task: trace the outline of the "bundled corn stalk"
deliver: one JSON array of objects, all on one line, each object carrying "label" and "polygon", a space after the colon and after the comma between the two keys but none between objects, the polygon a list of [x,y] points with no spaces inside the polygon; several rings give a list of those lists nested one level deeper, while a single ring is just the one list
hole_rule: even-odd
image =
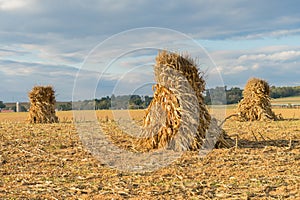
[{"label": "bundled corn stalk", "polygon": [[270,92],[270,88],[267,82],[263,80],[256,78],[252,78],[250,79],[249,79],[244,89],[243,94],[243,99],[239,102],[237,110],[238,110],[238,119],[241,121],[256,121],[273,120],[277,120],[278,118],[272,110],[271,107],[270,97],[269,96]]},{"label": "bundled corn stalk", "polygon": [[[211,117],[204,103],[202,94],[205,88],[205,82],[201,74],[198,70],[193,60],[186,56],[184,57],[175,53],[170,53],[166,51],[161,51],[156,58],[156,63],[154,67],[155,77],[157,83],[154,88],[155,90],[153,99],[146,111],[141,137],[138,141],[140,147],[149,150],[163,147],[179,151],[184,150],[194,150],[199,149],[203,144],[214,143],[213,145],[217,143],[218,147],[229,147],[234,145],[233,142],[217,124],[212,124],[216,127],[210,127]],[[207,141],[207,136],[211,137]],[[215,138],[214,142],[210,139]]]},{"label": "bundled corn stalk", "polygon": [[53,86],[35,86],[29,94],[30,104],[29,116],[28,119],[29,123],[56,123],[58,122],[58,118],[55,114],[55,93],[52,87]]}]

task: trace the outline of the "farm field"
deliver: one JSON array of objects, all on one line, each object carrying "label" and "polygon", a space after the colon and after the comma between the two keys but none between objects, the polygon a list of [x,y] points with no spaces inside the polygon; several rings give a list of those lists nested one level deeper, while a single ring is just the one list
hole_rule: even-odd
[{"label": "farm field", "polygon": [[284,98],[272,99],[272,101],[271,102],[275,104],[300,104],[300,96],[295,96],[297,97],[288,97]]},{"label": "farm field", "polygon": [[[27,113],[0,113],[0,199],[300,199],[300,109],[274,109],[276,114],[282,113],[284,120],[272,122],[238,122],[231,119],[226,121],[223,128],[234,139],[238,136],[239,147],[228,149],[214,149],[204,157],[199,157],[198,152],[185,152],[180,158],[169,165],[152,172],[142,172],[138,173],[122,171],[110,168],[93,157],[82,144],[72,120],[72,112],[57,112],[61,123],[51,124],[26,124]],[[114,128],[113,112],[109,111],[96,111],[97,117],[108,131],[114,134],[119,131]],[[118,116],[129,114],[135,120],[141,120],[144,114],[143,110],[124,111],[119,111]],[[226,108],[226,115],[234,114],[234,107]],[[86,119],[75,119],[80,121]]]}]

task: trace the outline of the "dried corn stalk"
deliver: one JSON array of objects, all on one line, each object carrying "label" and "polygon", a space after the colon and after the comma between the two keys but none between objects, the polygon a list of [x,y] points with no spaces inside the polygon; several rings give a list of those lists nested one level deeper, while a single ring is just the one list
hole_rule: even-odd
[{"label": "dried corn stalk", "polygon": [[55,114],[55,93],[52,87],[53,86],[35,86],[29,94],[30,104],[29,116],[28,119],[29,123],[56,123],[58,122],[58,118]]},{"label": "dried corn stalk", "polygon": [[223,137],[226,135],[220,127],[209,128],[210,126],[211,117],[204,103],[202,94],[205,88],[205,82],[197,68],[195,63],[190,58],[181,56],[171,52],[163,51],[158,54],[154,68],[156,83],[154,97],[146,112],[144,120],[144,125],[141,136],[143,137],[138,140],[139,147],[148,150],[164,147],[176,150],[192,150],[199,149],[205,143],[209,143],[205,136],[210,135],[219,142],[218,147],[229,147],[233,145],[233,141],[228,137]]},{"label": "dried corn stalk", "polygon": [[238,119],[241,121],[256,121],[273,120],[277,120],[278,118],[272,110],[271,107],[270,97],[269,96],[270,92],[270,88],[267,82],[263,80],[256,78],[252,78],[250,79],[249,79],[244,89],[243,94],[243,99],[239,102],[237,110],[238,110]]}]

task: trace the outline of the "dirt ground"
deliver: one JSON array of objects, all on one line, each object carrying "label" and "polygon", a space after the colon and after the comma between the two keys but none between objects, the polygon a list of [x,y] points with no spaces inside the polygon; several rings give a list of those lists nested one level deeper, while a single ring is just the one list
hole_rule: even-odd
[{"label": "dirt ground", "polygon": [[[239,146],[228,149],[214,149],[205,156],[200,157],[198,152],[186,152],[178,159],[169,165],[152,172],[143,172],[137,173],[113,169],[97,160],[82,144],[75,127],[70,120],[70,113],[58,113],[61,123],[55,124],[26,124],[24,116],[10,115],[0,116],[0,199],[300,199],[300,117],[298,117],[299,110],[293,110],[294,114],[283,109],[283,114],[286,119],[282,121],[270,122],[237,122],[229,119],[224,125],[224,130],[238,142]],[[98,113],[98,118],[103,121],[104,126],[108,126],[111,122],[108,113]],[[138,113],[132,117],[137,119],[144,114]]]}]

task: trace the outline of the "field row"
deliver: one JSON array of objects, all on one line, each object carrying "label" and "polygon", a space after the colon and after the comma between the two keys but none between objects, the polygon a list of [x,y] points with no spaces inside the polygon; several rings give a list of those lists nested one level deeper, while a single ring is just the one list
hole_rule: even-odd
[{"label": "field row", "polygon": [[[110,110],[99,110],[95,111],[86,111],[92,118],[96,115],[98,119],[102,120],[113,119],[117,120],[122,117],[125,117],[129,119],[142,119],[145,113],[145,110],[118,110],[114,111]],[[0,121],[21,122],[25,122],[28,116],[28,112],[21,112],[19,113],[0,113]],[[272,110],[277,114],[281,114],[284,119],[300,119],[300,109],[284,108],[276,108]],[[221,119],[232,114],[236,112],[235,108],[231,106],[214,106],[210,111],[212,115],[216,115]],[[74,114],[73,111],[58,111],[57,114],[61,122],[72,122]],[[76,111],[75,111],[76,120],[81,121],[86,119],[80,118],[80,116],[76,115]]]}]

